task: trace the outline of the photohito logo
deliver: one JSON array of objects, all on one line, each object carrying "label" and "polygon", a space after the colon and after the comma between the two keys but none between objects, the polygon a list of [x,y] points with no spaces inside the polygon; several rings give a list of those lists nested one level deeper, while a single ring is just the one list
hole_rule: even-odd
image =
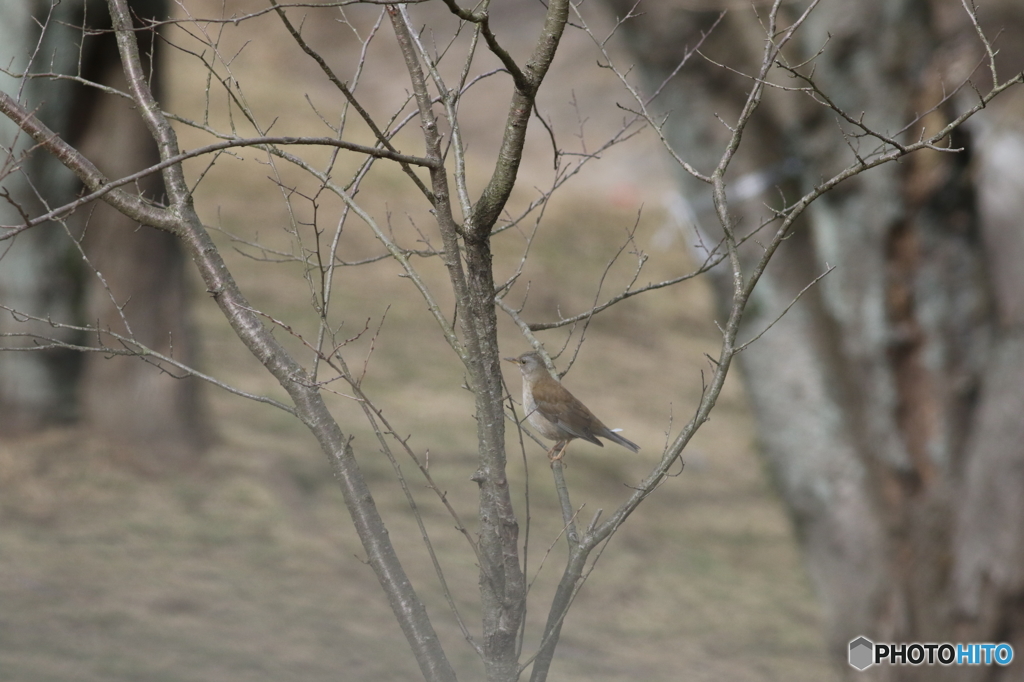
[{"label": "photohito logo", "polygon": [[877,644],[862,636],[849,642],[849,665],[861,671],[875,664],[904,665],[938,664],[945,665],[990,665],[994,664],[1005,666],[1012,662],[1014,655],[1012,646],[1005,643],[981,643],[959,644],[941,643]]}]

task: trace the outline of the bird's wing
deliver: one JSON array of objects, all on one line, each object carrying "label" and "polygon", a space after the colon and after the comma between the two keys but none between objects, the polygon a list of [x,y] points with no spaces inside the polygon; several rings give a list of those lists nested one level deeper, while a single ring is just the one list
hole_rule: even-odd
[{"label": "bird's wing", "polygon": [[560,384],[553,379],[549,381],[540,382],[533,388],[533,397],[536,404],[536,410],[549,421],[553,423],[568,436],[585,440],[603,447],[603,443],[594,436],[593,431],[602,431],[605,427],[585,406]]}]

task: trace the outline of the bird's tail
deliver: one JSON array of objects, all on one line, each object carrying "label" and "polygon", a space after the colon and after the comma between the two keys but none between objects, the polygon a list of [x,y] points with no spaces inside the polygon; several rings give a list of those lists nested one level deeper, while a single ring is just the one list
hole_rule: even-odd
[{"label": "bird's tail", "polygon": [[629,449],[635,453],[636,453],[641,449],[638,445],[621,436],[609,429],[605,437],[618,444]]}]

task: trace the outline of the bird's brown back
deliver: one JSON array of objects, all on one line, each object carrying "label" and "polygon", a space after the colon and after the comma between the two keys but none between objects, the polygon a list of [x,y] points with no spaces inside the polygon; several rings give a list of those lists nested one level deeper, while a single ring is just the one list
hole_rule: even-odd
[{"label": "bird's brown back", "polygon": [[580,438],[599,445],[604,446],[595,436],[609,432],[606,426],[583,404],[555,379],[550,377],[541,377],[533,385],[533,397],[538,412],[565,433],[566,437]]}]

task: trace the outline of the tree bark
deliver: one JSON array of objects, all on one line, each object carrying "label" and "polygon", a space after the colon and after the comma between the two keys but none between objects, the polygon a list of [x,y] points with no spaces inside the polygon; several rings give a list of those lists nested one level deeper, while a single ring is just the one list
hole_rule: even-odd
[{"label": "tree bark", "polygon": [[[765,455],[796,526],[810,575],[824,604],[830,648],[844,671],[849,640],[862,635],[877,642],[1021,642],[1024,544],[1024,340],[1020,335],[1024,290],[1019,265],[1024,251],[1019,225],[1021,157],[1008,152],[1013,134],[995,117],[981,118],[951,143],[961,154],[928,151],[859,176],[817,200],[755,290],[745,323],[748,337],[766,327],[815,278],[832,265],[837,267],[740,358]],[[971,71],[983,53],[965,12],[922,0],[865,0],[852,13],[847,2],[824,2],[809,19],[788,59],[792,65],[814,57],[814,80],[838,106],[880,131],[893,135],[917,114],[928,111]],[[838,134],[854,127],[808,97],[773,91],[747,133],[757,138],[735,162],[732,190],[741,174],[794,196],[878,145],[877,140]],[[672,112],[666,129],[677,151],[704,173],[730,133],[717,119],[741,107],[745,78],[697,58],[672,83],[661,106]],[[681,1],[640,6],[641,17],[626,23],[627,38],[650,84],[660,84],[719,13],[686,11]],[[711,59],[751,74],[764,35],[754,13],[733,8],[701,49]],[[1023,667],[1017,662],[1008,668],[874,667],[857,679],[1017,679]],[[705,245],[718,241],[706,186],[681,173],[680,190],[694,209]],[[747,233],[767,214],[762,205],[779,201],[767,191],[745,203],[737,221]],[[1024,15],[1007,2],[998,27],[1008,29],[997,45],[1016,45]],[[934,131],[970,94],[941,105],[922,122]],[[723,307],[731,295],[731,279],[718,274],[715,293]],[[999,54],[1005,77],[1021,70],[1020,55]],[[621,17],[633,3],[607,0]],[[974,75],[983,90],[993,77],[981,71]],[[920,124],[906,132],[906,141],[917,140]],[[747,258],[760,254],[757,244],[748,244]]]},{"label": "tree bark", "polygon": [[[197,340],[188,316],[188,294],[182,249],[172,236],[142,227],[100,201],[81,207],[66,223],[97,273],[82,264],[81,255],[57,223],[20,234],[0,277],[0,297],[9,307],[69,324],[90,324],[135,338],[146,346],[194,365],[197,359]],[[111,358],[101,353],[81,355],[70,351],[54,350],[41,353],[0,353],[0,402],[12,419],[2,421],[1,433],[39,429],[53,422],[78,420],[119,445],[129,464],[151,470],[190,464],[204,448],[210,436],[196,379],[176,379],[135,358]],[[41,78],[25,81],[25,96],[30,106],[39,107],[39,116],[114,179],[159,162],[155,144],[129,102],[68,81]],[[81,25],[110,30],[109,16],[103,1],[58,4],[47,22],[48,6],[36,19],[45,25],[42,48],[31,71],[73,74],[124,91],[126,84],[112,33],[82,37]],[[25,165],[28,177],[9,176],[12,194],[31,207],[30,185],[37,187],[50,209],[73,200],[81,184],[50,155],[35,152]],[[151,200],[162,201],[164,190],[159,174],[138,181],[135,190]],[[140,16],[165,17],[169,8],[164,0],[144,0],[132,5]],[[20,38],[35,42],[39,28],[30,22]],[[64,340],[88,344],[95,341],[80,334],[63,333]],[[145,55],[152,53],[152,33],[140,32]],[[27,8],[14,3],[4,8],[5,15],[27,14]],[[24,331],[25,325],[4,319],[4,331]],[[16,224],[20,219],[6,207],[3,223]],[[49,336],[63,335],[39,323],[37,330]]]}]

